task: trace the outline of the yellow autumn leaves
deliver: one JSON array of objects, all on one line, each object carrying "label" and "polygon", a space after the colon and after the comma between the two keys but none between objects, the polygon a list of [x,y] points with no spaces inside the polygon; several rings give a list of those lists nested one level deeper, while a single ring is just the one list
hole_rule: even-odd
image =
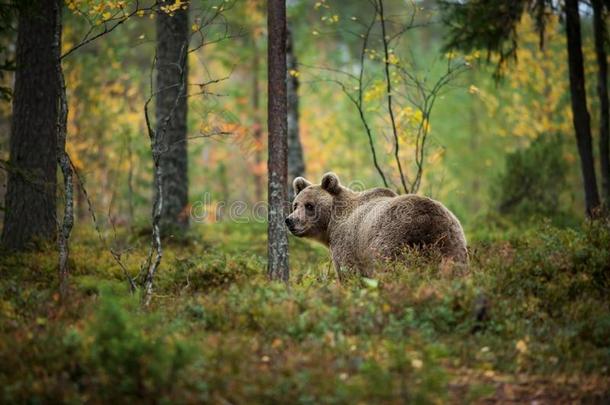
[{"label": "yellow autumn leaves", "polygon": [[384,58],[382,53],[374,49],[368,49],[367,47],[364,51],[369,60],[377,60],[385,63],[386,62],[391,65],[398,66],[401,61],[399,57],[395,54],[394,50],[390,48],[388,51],[388,58],[386,59]]},{"label": "yellow autumn leaves", "polygon": [[[488,116],[500,122],[495,133],[500,136],[514,136],[526,142],[548,133],[570,133],[572,125],[572,114],[569,103],[566,101],[565,94],[569,95],[567,65],[556,61],[567,59],[564,33],[561,30],[557,16],[550,16],[545,32],[545,47],[540,51],[539,44],[540,38],[535,27],[535,23],[526,12],[518,27],[520,45],[516,53],[516,60],[510,62],[501,69],[503,76],[502,86],[509,86],[510,91],[507,96],[498,97],[496,92],[485,92],[473,86],[468,89],[469,93],[480,98]],[[586,66],[595,66],[594,60],[593,47],[590,41],[585,41],[582,46],[585,57]],[[498,57],[492,57],[492,63],[498,63]]]},{"label": "yellow autumn leaves", "polygon": [[401,122],[410,126],[415,127],[419,126],[423,124],[424,119],[422,111],[418,109],[414,109],[410,106],[406,106],[398,111],[397,118]]},{"label": "yellow autumn leaves", "polygon": [[[76,15],[86,15],[94,22],[98,23],[118,18],[124,18],[128,16],[128,5],[134,1],[128,0],[65,0],[68,9]],[[175,0],[174,3],[161,6],[160,10],[166,13],[172,15],[177,11],[188,7],[189,0]],[[143,17],[146,13],[141,9],[136,11],[136,16]],[[154,18],[154,14],[152,12],[149,17]]]},{"label": "yellow autumn leaves", "polygon": [[373,101],[380,100],[384,96],[386,89],[386,84],[380,80],[375,82],[372,86],[364,92],[363,97],[364,102],[369,103]]},{"label": "yellow autumn leaves", "polygon": [[124,17],[129,1],[125,0],[100,0],[96,1],[88,0],[64,0],[69,10],[78,15],[87,15],[95,21],[102,21],[109,20],[116,17]]},{"label": "yellow autumn leaves", "polygon": [[174,15],[175,12],[181,9],[186,9],[188,6],[188,1],[184,0],[174,0],[176,1],[172,4],[168,4],[163,6],[161,6],[161,11],[170,15]]},{"label": "yellow autumn leaves", "polygon": [[[406,135],[413,132],[422,130],[426,132],[430,131],[430,125],[429,120],[425,119],[421,109],[410,106],[403,106],[405,107],[394,108],[397,125],[399,129],[399,134]],[[370,105],[365,109],[370,112],[376,111],[379,105],[379,102],[383,100],[387,93],[387,87],[386,82],[382,80],[378,80],[371,85],[363,94],[363,101]]]}]

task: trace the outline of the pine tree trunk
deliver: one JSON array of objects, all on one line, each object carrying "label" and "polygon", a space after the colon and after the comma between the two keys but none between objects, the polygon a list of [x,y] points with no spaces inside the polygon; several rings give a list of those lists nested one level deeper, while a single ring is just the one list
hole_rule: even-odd
[{"label": "pine tree trunk", "polygon": [[289,199],[292,199],[294,192],[292,188],[292,183],[295,177],[304,176],[305,168],[302,145],[299,134],[299,100],[298,91],[299,87],[298,68],[298,63],[294,52],[292,35],[289,30],[287,33],[287,46],[286,53],[288,74],[287,77],[287,122],[288,144],[288,181]]},{"label": "pine tree trunk", "polygon": [[574,126],[580,158],[584,185],[586,211],[588,216],[593,216],[600,203],[596,180],[589,113],[587,109],[586,98],[585,77],[584,72],[579,9],[578,0],[566,0],[565,4],[566,20],[566,29],[570,85],[571,99]]},{"label": "pine tree trunk", "polygon": [[608,92],[608,74],[607,55],[605,47],[606,25],[602,0],[592,0],[592,4],[594,13],[594,29],[595,45],[598,68],[598,96],[600,100],[600,136],[599,141],[602,193],[606,205],[610,205],[610,106]]},{"label": "pine tree trunk", "polygon": [[[163,175],[163,209],[161,215],[161,228],[166,231],[187,228],[189,222],[188,201],[187,142],[187,92],[186,83],[188,75],[187,62],[189,33],[188,18],[188,10],[181,8],[171,15],[160,10],[157,20],[157,61],[156,100],[157,132],[162,148],[160,160],[161,171]],[[173,4],[172,0],[162,4],[166,5]]]},{"label": "pine tree trunk", "polygon": [[269,134],[268,145],[268,200],[269,204],[268,221],[268,274],[271,279],[289,281],[287,229],[284,222],[287,209],[287,117],[286,60],[286,9],[285,0],[268,0],[267,8],[268,14],[268,127]]},{"label": "pine tree trunk", "polygon": [[41,0],[33,0],[19,6],[19,12],[15,78],[10,146],[10,163],[5,207],[6,211],[2,242],[9,249],[25,249],[35,240],[50,240],[56,237],[56,164],[58,102],[59,86],[56,71],[57,60],[53,46],[58,28],[57,21],[57,8],[53,1]]}]

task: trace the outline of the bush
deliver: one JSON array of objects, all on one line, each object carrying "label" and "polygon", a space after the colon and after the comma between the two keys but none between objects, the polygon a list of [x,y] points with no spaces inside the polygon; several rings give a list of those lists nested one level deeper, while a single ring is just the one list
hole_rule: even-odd
[{"label": "bush", "polygon": [[492,198],[497,204],[497,208],[500,213],[520,219],[528,218],[537,215],[552,217],[560,214],[560,198],[564,192],[568,170],[568,164],[563,155],[563,141],[561,135],[545,135],[537,138],[525,149],[516,150],[506,156],[506,169],[500,176],[491,190]]},{"label": "bush", "polygon": [[173,393],[181,384],[177,383],[181,373],[192,361],[193,348],[186,342],[173,336],[172,325],[167,323],[158,315],[153,315],[140,311],[137,297],[126,295],[119,298],[111,287],[102,288],[99,306],[84,333],[82,349],[84,371],[87,378],[82,382],[86,385],[90,384],[104,400],[110,401],[130,398],[154,401],[160,397]]},{"label": "bush", "polygon": [[[90,258],[98,247],[89,240],[75,246],[73,259],[80,272],[71,279],[71,299],[61,304],[54,281],[56,269],[47,252],[0,257],[0,403],[158,402],[163,403],[428,403],[463,402],[494,394],[496,388],[517,377],[534,392],[516,402],[547,399],[555,403],[589,389],[597,393],[607,392],[610,357],[610,250],[610,224],[598,221],[573,229],[560,229],[546,222],[473,242],[470,268],[459,275],[422,257],[383,267],[369,279],[353,277],[339,284],[323,274],[328,271],[327,252],[302,244],[293,252],[291,286],[271,282],[265,277],[264,242],[259,229],[221,226],[222,233],[206,229],[205,235],[187,245],[168,245],[157,279],[152,307],[142,310],[137,295],[131,296],[124,278],[116,280],[120,274],[110,255],[99,255],[93,263]],[[584,382],[577,387],[551,382],[571,375]],[[539,387],[554,393],[552,398],[538,393]],[[530,381],[534,374],[546,379],[544,383]],[[130,263],[136,267],[143,257],[134,256]]]}]

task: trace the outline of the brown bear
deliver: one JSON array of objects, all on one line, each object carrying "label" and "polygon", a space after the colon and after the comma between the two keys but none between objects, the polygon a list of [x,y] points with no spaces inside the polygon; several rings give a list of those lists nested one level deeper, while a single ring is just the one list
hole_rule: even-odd
[{"label": "brown bear", "polygon": [[378,188],[357,192],[341,185],[338,177],[333,173],[327,173],[323,177],[320,185],[314,185],[302,177],[296,178],[293,183],[295,197],[292,207],[292,212],[286,219],[286,224],[291,233],[298,237],[307,237],[325,244],[329,249],[334,266],[340,276],[344,270],[354,270],[363,275],[370,275],[377,262],[388,260],[400,260],[401,254],[410,248],[427,249],[438,253],[444,261],[467,265],[468,257],[465,235],[459,220],[442,204],[432,199],[411,194],[399,195],[387,188]]}]

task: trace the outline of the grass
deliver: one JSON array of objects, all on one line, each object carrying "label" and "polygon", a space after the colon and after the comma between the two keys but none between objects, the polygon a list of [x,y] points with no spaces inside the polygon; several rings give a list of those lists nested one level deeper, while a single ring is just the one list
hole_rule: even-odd
[{"label": "grass", "polygon": [[[123,273],[93,235],[80,231],[73,238],[70,300],[61,304],[57,295],[56,256],[52,249],[22,254],[3,254],[0,260],[0,403],[84,402],[237,403],[424,403],[497,401],[606,402],[610,399],[610,230],[607,224],[584,225],[579,229],[558,229],[543,223],[505,235],[478,231],[476,240],[471,241],[472,259],[469,271],[458,275],[415,257],[408,268],[390,265],[369,281],[354,277],[338,285],[323,246],[291,238],[291,286],[270,282],[265,278],[266,231],[263,225],[247,224],[196,225],[189,236],[166,243],[166,254],[156,280],[156,293],[150,310],[141,309],[138,297],[130,295]],[[114,243],[133,248],[122,258],[135,275],[146,251],[146,239],[124,233]]]}]

